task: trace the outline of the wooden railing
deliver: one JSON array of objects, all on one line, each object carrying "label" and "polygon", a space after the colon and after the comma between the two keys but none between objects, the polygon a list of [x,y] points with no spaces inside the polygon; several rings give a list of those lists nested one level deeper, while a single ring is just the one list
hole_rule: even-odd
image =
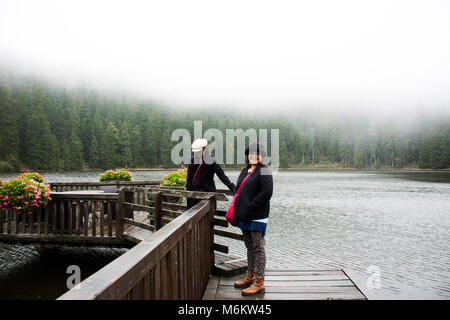
[{"label": "wooden railing", "polygon": [[49,241],[56,240],[64,242],[70,242],[74,241],[111,243],[122,242],[123,226],[123,209],[119,206],[117,194],[79,194],[75,193],[71,194],[64,194],[52,193],[52,200],[44,207],[32,211],[32,214],[24,213],[18,213],[15,209],[10,209],[0,212],[0,239],[6,240],[10,239],[17,240],[30,240]]},{"label": "wooden railing", "polygon": [[[228,247],[214,243],[214,234],[239,239],[241,235],[227,231],[215,229],[215,226],[227,227],[229,223],[220,216],[225,214],[216,210],[216,201],[228,201],[227,197],[222,193],[199,192],[149,186],[145,187],[123,186],[118,193],[110,194],[98,192],[52,192],[52,199],[47,206],[29,214],[19,214],[12,210],[0,211],[0,240],[19,240],[69,242],[73,243],[130,245],[124,238],[124,227],[130,228],[134,226],[153,231],[141,239],[139,243],[123,255],[81,283],[80,286],[67,292],[59,299],[200,299],[207,284],[214,262],[214,250],[228,252]],[[166,202],[173,197],[201,199],[200,203],[186,211],[186,206],[180,203]],[[135,220],[137,216],[146,219]]]},{"label": "wooden railing", "polygon": [[[138,204],[132,207],[135,210],[148,210],[150,218],[150,226],[146,226],[150,230],[156,230],[160,227],[167,224],[187,210],[186,204],[165,202],[171,197],[184,198],[190,197],[197,198],[204,198],[208,197],[208,193],[204,192],[187,191],[183,188],[169,187],[152,187],[147,188],[123,187],[124,197],[128,203]],[[215,216],[213,222],[215,226],[225,227],[229,227],[229,224],[225,218],[226,211],[215,209]],[[214,235],[243,241],[242,234],[221,229],[214,228]],[[223,194],[232,195],[232,191],[219,189],[214,193],[216,201],[228,201],[227,197]],[[228,246],[214,242],[214,249],[221,252],[226,253],[230,252]],[[151,194],[148,192],[161,192],[157,205],[154,200],[150,198]],[[133,219],[130,211],[131,207],[126,207],[124,213],[125,217]],[[150,207],[146,209],[145,206]],[[125,220],[132,223],[127,219]]]},{"label": "wooden railing", "polygon": [[[0,240],[24,240],[31,241],[39,238],[39,241],[74,242],[87,242],[99,243],[123,245],[122,236],[125,224],[129,224],[153,231],[157,230],[182,214],[187,209],[185,204],[168,202],[172,197],[181,198],[190,197],[204,199],[214,194],[217,201],[228,201],[224,194],[233,195],[229,190],[219,190],[215,193],[196,192],[174,187],[159,187],[159,181],[138,181],[131,184],[127,182],[120,188],[124,190],[123,199],[120,201],[118,194],[92,194],[81,192],[80,188],[93,188],[109,184],[96,182],[82,183],[53,183],[53,188],[64,192],[52,192],[52,199],[46,207],[33,211],[33,215],[19,214],[14,210],[0,211]],[[241,234],[226,230],[228,223],[224,218],[226,212],[222,210],[215,210],[214,225],[218,226],[213,230],[215,235],[239,240],[243,240]],[[151,223],[143,224],[134,220],[133,211],[147,211]],[[228,246],[215,242],[214,249],[228,254]],[[123,219],[117,219],[116,214],[120,214]],[[136,187],[136,185],[146,185],[146,187]]]},{"label": "wooden railing", "polygon": [[60,297],[59,300],[112,299],[200,299],[206,287],[214,261],[213,242],[213,233],[214,197],[210,197],[208,200],[204,200],[185,212],[157,231],[147,240],[143,241]]}]

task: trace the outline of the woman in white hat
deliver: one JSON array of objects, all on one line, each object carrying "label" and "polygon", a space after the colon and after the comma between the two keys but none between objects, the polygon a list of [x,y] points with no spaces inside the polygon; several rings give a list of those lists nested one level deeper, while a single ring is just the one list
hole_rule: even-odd
[{"label": "woman in white hat", "polygon": [[[222,168],[214,161],[211,163],[204,162],[205,149],[207,145],[207,139],[196,139],[192,145],[192,150],[194,154],[188,167],[186,190],[191,191],[216,192],[216,187],[214,181],[214,175],[216,173],[219,178],[230,190],[234,192],[235,186],[225,174]],[[199,199],[187,198],[187,209],[191,208],[201,200]]]}]

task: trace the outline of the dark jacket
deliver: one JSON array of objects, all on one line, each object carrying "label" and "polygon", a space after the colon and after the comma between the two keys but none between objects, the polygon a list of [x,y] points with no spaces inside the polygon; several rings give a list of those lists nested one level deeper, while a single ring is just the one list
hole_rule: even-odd
[{"label": "dark jacket", "polygon": [[[194,164],[194,159],[192,156],[191,163],[188,167],[186,186],[186,190],[191,191],[216,192],[216,188],[214,180],[214,174],[216,174],[219,178],[231,191],[235,192],[235,186],[229,179],[225,174],[223,170],[215,161],[211,164],[208,164],[204,161],[198,171],[194,181],[192,181],[194,176],[197,169],[200,164]],[[188,203],[187,207],[188,209],[200,201],[196,199],[192,199],[188,198]]]},{"label": "dark jacket", "polygon": [[[255,219],[263,219],[269,217],[270,205],[270,201],[273,191],[273,179],[271,174],[261,174],[261,165],[259,165],[253,170],[255,170],[248,178],[240,190],[239,194],[235,201],[234,211],[237,221],[248,222]],[[248,174],[248,170],[244,169],[239,176],[236,186],[236,192],[243,180]]]}]

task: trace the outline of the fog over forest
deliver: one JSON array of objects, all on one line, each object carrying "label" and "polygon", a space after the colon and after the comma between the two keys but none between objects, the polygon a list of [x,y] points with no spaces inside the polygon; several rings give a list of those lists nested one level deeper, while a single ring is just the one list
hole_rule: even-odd
[{"label": "fog over forest", "polygon": [[127,167],[173,167],[169,152],[176,143],[170,140],[171,132],[179,127],[192,131],[195,119],[203,121],[203,129],[280,129],[280,167],[305,168],[425,168],[442,169],[450,167],[450,37],[449,2],[439,1],[303,1],[166,1],[32,1],[2,1],[0,16],[0,112],[3,118],[0,133],[0,171],[31,169],[63,169]]}]

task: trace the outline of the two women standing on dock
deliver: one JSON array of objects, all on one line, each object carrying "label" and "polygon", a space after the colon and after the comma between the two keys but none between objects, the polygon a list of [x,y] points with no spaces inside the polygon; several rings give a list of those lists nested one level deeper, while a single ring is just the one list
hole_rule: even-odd
[{"label": "two women standing on dock", "polygon": [[233,283],[236,288],[245,288],[242,292],[243,295],[253,295],[264,291],[264,274],[266,261],[265,246],[265,238],[267,224],[270,208],[270,201],[273,191],[273,179],[270,170],[262,161],[266,154],[263,145],[256,143],[250,143],[246,150],[246,164],[239,177],[236,185],[240,189],[234,204],[234,213],[237,225],[242,231],[247,252],[248,268],[245,280]]},{"label": "two women standing on dock", "polygon": [[[186,190],[191,191],[198,191],[215,192],[214,173],[231,190],[236,194],[236,187],[240,188],[234,204],[234,213],[237,225],[242,231],[247,252],[248,268],[245,280],[233,283],[235,287],[244,288],[242,295],[253,295],[264,291],[264,274],[266,261],[265,246],[265,236],[270,207],[270,201],[273,191],[273,179],[270,169],[262,162],[266,154],[263,146],[258,143],[250,143],[246,150],[246,164],[239,176],[236,186],[228,179],[221,167],[217,163],[207,164],[204,160],[206,143],[206,139],[196,139],[192,145],[192,150],[194,154],[188,167]],[[200,200],[187,198],[187,210],[197,204]]]},{"label": "two women standing on dock", "polygon": [[[207,145],[207,139],[196,139],[192,145],[192,151],[194,154],[188,167],[186,186],[186,191],[192,191],[215,192],[216,188],[214,181],[214,174],[216,174],[219,178],[231,191],[235,192],[235,186],[225,174],[222,168],[214,161],[210,161],[211,163],[207,163],[208,161],[204,161],[205,155],[205,149]],[[201,201],[200,199],[187,198],[187,209],[189,209]]]}]

